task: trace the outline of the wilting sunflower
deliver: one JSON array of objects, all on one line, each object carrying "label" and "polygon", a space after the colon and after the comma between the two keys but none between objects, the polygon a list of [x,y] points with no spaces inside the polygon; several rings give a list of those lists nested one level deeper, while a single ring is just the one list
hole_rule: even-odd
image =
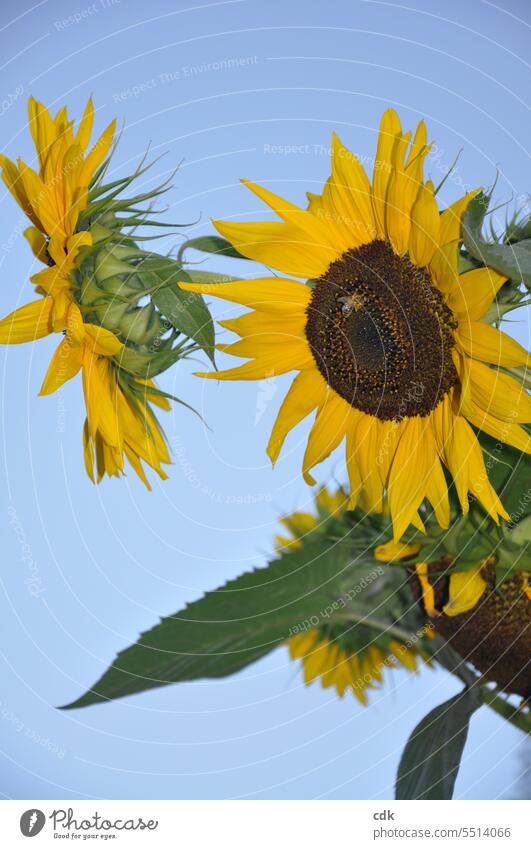
[{"label": "wilting sunflower", "polygon": [[333,634],[333,629],[324,630],[312,629],[289,640],[288,647],[292,660],[302,658],[305,684],[309,685],[318,678],[324,688],[334,687],[341,698],[349,691],[365,706],[368,702],[367,691],[382,686],[384,670],[396,668],[399,664],[413,672],[417,671],[419,658],[427,661],[427,657],[413,645],[408,646],[386,635],[380,635],[376,640],[366,628],[358,627],[355,632],[347,635]]},{"label": "wilting sunflower", "polygon": [[372,186],[358,158],[332,136],[332,173],[320,195],[311,194],[305,210],[247,181],[246,185],[278,215],[281,222],[245,223],[215,222],[215,226],[241,254],[288,275],[307,279],[310,285],[287,278],[271,277],[213,285],[182,285],[185,289],[242,304],[253,311],[220,324],[242,338],[219,349],[251,361],[230,370],[200,375],[216,380],[261,379],[294,371],[298,372],[281,406],[267,449],[274,465],[287,434],[308,415],[315,413],[303,461],[303,476],[310,485],[315,482],[309,472],[345,440],[352,507],[360,497],[366,511],[381,511],[387,499],[397,540],[410,524],[423,529],[419,506],[428,499],[441,526],[447,527],[450,513],[445,467],[453,478],[463,511],[467,513],[469,492],[476,497],[495,521],[507,515],[488,479],[481,448],[473,427],[527,453],[531,443],[521,424],[531,421],[531,400],[518,382],[500,369],[528,364],[528,354],[517,342],[482,320],[506,278],[491,268],[483,267],[458,274],[458,256],[464,211],[475,192],[471,192],[440,213],[432,183],[423,178],[424,161],[429,151],[424,122],[420,122],[414,135],[403,133],[397,113],[389,109],[382,116]]},{"label": "wilting sunflower", "polygon": [[[31,98],[29,102],[29,126],[36,147],[37,171],[19,160],[17,165],[4,156],[0,157],[3,181],[33,224],[24,232],[36,257],[45,267],[31,278],[39,297],[0,321],[0,343],[12,344],[33,341],[56,332],[64,335],[52,359],[40,392],[44,395],[53,392],[81,371],[87,414],[83,432],[85,464],[88,474],[95,483],[105,475],[122,475],[126,458],[149,489],[142,461],[152,467],[162,479],[168,477],[161,466],[170,462],[168,448],[151,405],[169,410],[168,398],[146,375],[156,359],[164,361],[158,372],[176,360],[175,349],[170,349],[177,334],[151,303],[140,307],[136,303],[153,290],[153,268],[149,280],[139,267],[146,256],[122,230],[142,224],[149,212],[137,209],[138,201],[150,200],[158,191],[120,200],[120,193],[140,173],[105,185],[103,181],[115,132],[114,120],[89,151],[95,110],[90,99],[76,132],[63,107],[53,119],[45,107]],[[134,213],[127,218],[119,218],[119,212]]]},{"label": "wilting sunflower", "polygon": [[[321,627],[308,627],[287,642],[291,659],[301,659],[303,664],[304,680],[307,685],[320,678],[323,688],[334,687],[341,698],[349,690],[364,706],[368,702],[367,691],[383,684],[383,673],[400,665],[411,671],[416,671],[419,658],[427,662],[428,656],[420,645],[421,641],[404,643],[393,637],[391,631],[378,632],[362,624],[345,628],[336,627],[325,622]],[[277,535],[275,539],[279,551],[303,547],[306,536],[315,530],[331,516],[339,516],[345,511],[348,501],[346,493],[340,488],[334,493],[323,487],[315,495],[315,512],[297,512],[282,518],[281,523],[291,536]],[[417,545],[411,553],[404,546],[394,546],[392,552],[387,545],[386,556],[376,559],[387,560],[419,552]],[[432,635],[428,628],[422,636],[429,639]]]},{"label": "wilting sunflower", "polygon": [[497,580],[494,557],[477,564],[475,568],[463,572],[448,571],[452,561],[444,560],[428,564],[418,563],[412,585],[437,633],[442,635],[459,653],[464,659],[472,663],[489,680],[494,681],[506,692],[519,694],[528,702],[531,698],[531,593],[529,572],[514,572],[501,581]]}]

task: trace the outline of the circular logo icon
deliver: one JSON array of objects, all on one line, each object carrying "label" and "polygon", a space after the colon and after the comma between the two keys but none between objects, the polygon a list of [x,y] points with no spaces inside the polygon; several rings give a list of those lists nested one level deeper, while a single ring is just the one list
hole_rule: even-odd
[{"label": "circular logo icon", "polygon": [[40,833],[45,824],[46,818],[44,813],[38,809],[29,809],[23,813],[20,819],[20,829],[23,835],[27,837],[33,837]]}]

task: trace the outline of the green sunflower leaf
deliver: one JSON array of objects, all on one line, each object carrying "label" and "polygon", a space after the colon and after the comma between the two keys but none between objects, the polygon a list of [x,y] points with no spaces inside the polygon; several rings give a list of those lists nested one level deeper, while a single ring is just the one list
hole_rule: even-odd
[{"label": "green sunflower leaf", "polygon": [[183,257],[184,251],[191,248],[203,252],[240,259],[248,259],[241,254],[225,239],[216,235],[208,235],[187,240],[181,247],[177,257],[179,261]]},{"label": "green sunflower leaf", "polygon": [[[369,591],[374,592],[384,570],[371,556],[365,547],[356,549],[346,544],[338,545],[318,534],[315,539],[310,536],[304,546],[284,552],[267,566],[244,574],[202,597],[175,614],[162,619],[155,627],[141,635],[138,642],[118,654],[114,662],[92,688],[65,708],[77,708],[126,696],[174,683],[207,678],[221,678],[237,672],[268,653],[294,635],[322,621],[329,623],[335,604],[345,613],[345,605],[339,602],[348,592],[360,604],[351,589],[372,576]],[[373,600],[372,605],[378,614],[378,604]],[[374,598],[369,592],[367,601]]]},{"label": "green sunflower leaf", "polygon": [[151,257],[144,260],[137,270],[142,277],[146,289],[152,293],[151,298],[161,313],[175,329],[192,339],[204,350],[210,360],[214,363],[214,347],[215,333],[211,315],[201,295],[193,292],[186,292],[179,288],[178,282],[190,282],[190,278],[177,262],[163,257]]},{"label": "green sunflower leaf", "polygon": [[463,239],[465,247],[471,256],[516,281],[522,280],[527,287],[531,289],[531,239],[525,238],[519,241],[510,243],[505,242],[488,241],[483,237],[482,232],[485,216],[488,210],[490,196],[480,192],[469,204],[463,218]]},{"label": "green sunflower leaf", "polygon": [[468,733],[469,722],[472,715],[482,704],[481,696],[477,688],[471,686],[434,709],[416,726],[407,743],[399,763],[395,791],[395,799],[402,800],[451,799]]}]

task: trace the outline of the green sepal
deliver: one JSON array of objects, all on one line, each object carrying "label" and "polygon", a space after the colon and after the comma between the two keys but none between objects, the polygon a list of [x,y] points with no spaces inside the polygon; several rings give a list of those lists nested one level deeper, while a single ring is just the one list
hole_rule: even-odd
[{"label": "green sepal", "polygon": [[192,339],[201,347],[214,364],[215,333],[212,317],[201,295],[193,292],[186,292],[178,286],[178,282],[190,282],[189,276],[176,261],[162,257],[144,259],[137,271],[142,277],[146,288],[150,290],[152,300],[162,314],[175,329]]},{"label": "green sepal", "polygon": [[180,248],[177,257],[178,260],[182,260],[185,250],[192,248],[198,251],[229,257],[240,259],[249,259],[237,251],[226,239],[216,235],[209,235],[195,238],[186,241]]},{"label": "green sepal", "polygon": [[495,269],[515,282],[522,281],[531,290],[531,239],[525,238],[518,242],[496,241],[488,241],[483,237],[482,232],[485,217],[488,211],[491,195],[480,193],[471,200],[463,217],[463,238],[464,244],[469,254],[477,260]]},{"label": "green sepal", "polygon": [[114,359],[118,367],[135,376],[145,379],[152,379],[166,370],[189,353],[189,349],[178,346],[165,350],[144,352],[128,346],[124,346],[120,352]]}]

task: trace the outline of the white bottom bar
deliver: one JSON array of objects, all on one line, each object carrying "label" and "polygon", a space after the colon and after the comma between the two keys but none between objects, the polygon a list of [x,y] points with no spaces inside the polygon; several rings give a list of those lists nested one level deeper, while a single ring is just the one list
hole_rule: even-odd
[{"label": "white bottom bar", "polygon": [[[32,845],[39,847],[73,845],[167,847],[253,849],[278,849],[315,846],[321,847],[338,845],[343,849],[364,849],[368,847],[452,847],[503,847],[519,849],[529,846],[528,804],[520,801],[383,802],[379,801],[159,801],[146,800],[118,801],[11,801],[0,801],[0,823],[1,845],[7,848]],[[28,843],[33,836],[36,844]]]}]

